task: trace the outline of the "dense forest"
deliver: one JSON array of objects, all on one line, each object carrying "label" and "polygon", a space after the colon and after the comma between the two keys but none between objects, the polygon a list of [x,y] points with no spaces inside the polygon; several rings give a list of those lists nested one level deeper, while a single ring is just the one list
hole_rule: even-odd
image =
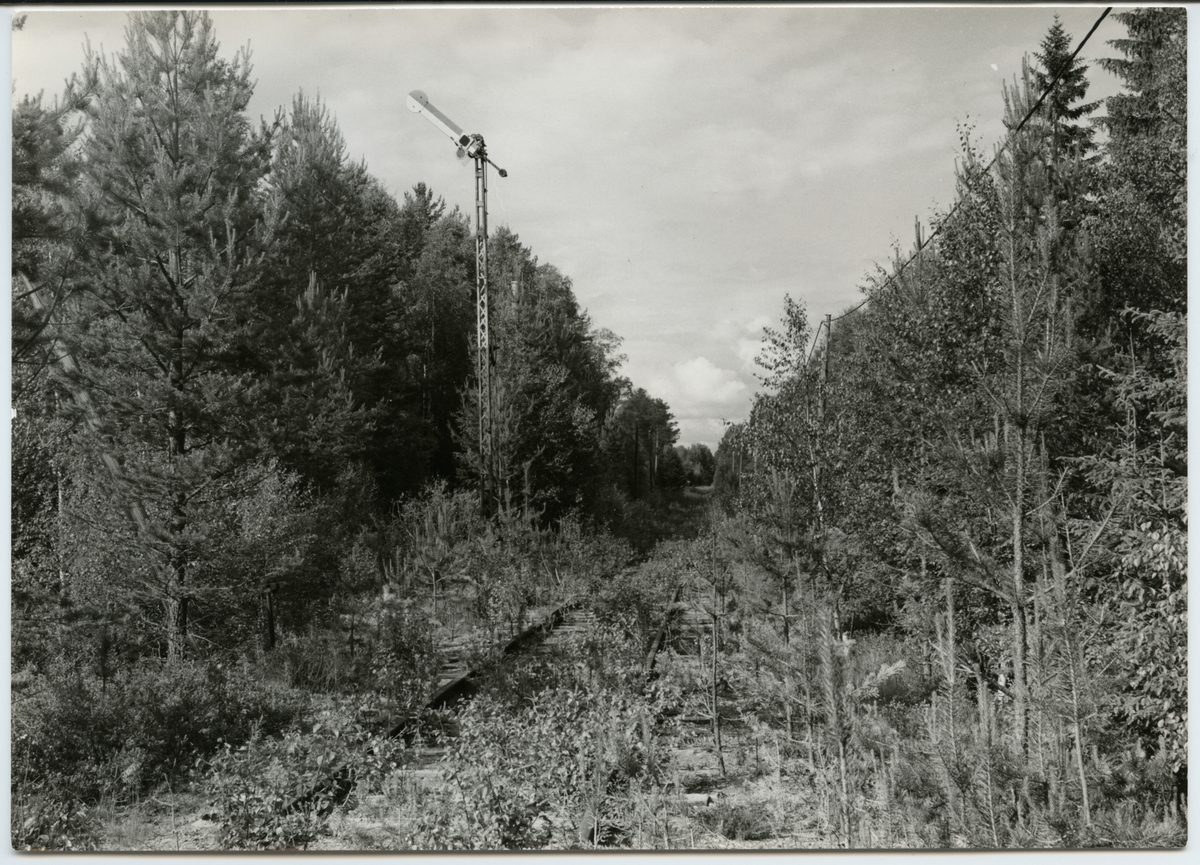
[{"label": "dense forest", "polygon": [[[473,230],[466,215],[419,181],[398,202],[348,150],[326,104],[306,93],[258,124],[245,114],[253,89],[249,54],[224,55],[203,12],[134,12],[116,57],[89,56],[57,100],[26,97],[13,106],[12,319],[12,842],[15,848],[145,849],[153,820],[193,808],[218,848],[364,848],[701,847],[780,839],[788,847],[1152,847],[1187,841],[1186,10],[1138,8],[1115,15],[1128,31],[1104,66],[1124,83],[1097,118],[1084,63],[1057,21],[1004,93],[1006,138],[992,147],[963,126],[954,202],[865,283],[859,306],[816,321],[791,297],[763,341],[761,389],[746,420],[729,426],[717,452],[682,444],[669,406],[622,376],[619,337],[592,324],[567,277],[502,226],[489,238],[498,512],[479,513]],[[408,775],[420,749],[379,731],[422,712],[451,644],[490,674],[437,761],[441,782],[420,790]],[[497,648],[550,609],[587,608],[591,623],[560,656],[507,660]],[[294,807],[333,762],[358,766],[352,797]],[[663,641],[677,610],[692,611],[692,640]],[[721,792],[697,811],[686,794]],[[698,748],[687,718],[707,718]]]}]

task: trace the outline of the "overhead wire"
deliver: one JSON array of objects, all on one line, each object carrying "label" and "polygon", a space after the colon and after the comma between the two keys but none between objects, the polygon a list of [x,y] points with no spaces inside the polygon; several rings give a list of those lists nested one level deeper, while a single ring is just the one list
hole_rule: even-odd
[{"label": "overhead wire", "polygon": [[[983,170],[985,174],[990,172],[1013,138],[1037,112],[1063,76],[1071,67],[1075,59],[1099,26],[1113,9],[1110,5],[1103,11],[1072,53],[1061,71],[1048,84],[1034,105],[1005,139],[992,159]],[[961,205],[960,199],[924,240],[918,240],[917,248],[879,288],[883,288],[893,283],[933,240],[959,209]],[[869,302],[870,297],[866,297],[852,308],[830,319],[831,322],[847,317],[860,309]],[[814,335],[814,348],[817,339]]]}]

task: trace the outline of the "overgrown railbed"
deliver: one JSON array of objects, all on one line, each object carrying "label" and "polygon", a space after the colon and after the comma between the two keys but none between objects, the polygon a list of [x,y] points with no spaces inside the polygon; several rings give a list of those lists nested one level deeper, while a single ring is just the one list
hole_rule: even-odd
[{"label": "overgrown railbed", "polygon": [[[1006,749],[999,733],[1012,713],[995,684],[966,679],[949,659],[963,657],[950,631],[937,646],[909,639],[900,627],[840,632],[819,594],[801,589],[792,597],[786,637],[777,614],[781,599],[741,550],[735,524],[712,523],[698,501],[691,536],[662,541],[640,562],[626,556],[617,569],[558,571],[554,586],[578,596],[586,623],[545,651],[505,655],[508,627],[460,628],[458,647],[477,669],[472,698],[430,717],[410,737],[385,735],[395,720],[430,698],[438,683],[438,641],[416,624],[432,617],[432,597],[389,595],[361,605],[353,652],[346,632],[307,635],[332,658],[322,667],[302,655],[303,639],[292,634],[253,661],[140,662],[101,678],[90,671],[54,669],[27,678],[15,696],[14,845],[79,849],[534,849],[901,848],[1179,845],[1187,835],[1182,816],[1172,810],[1169,766],[1132,753],[1118,765],[1107,752],[1089,756],[1084,768],[1092,790],[1090,827],[1079,818],[1079,789],[1037,790],[1040,775]],[[440,610],[473,605],[473,593],[442,586]],[[321,787],[333,767],[351,767],[347,788]],[[657,642],[661,649],[651,671],[647,650]]]},{"label": "overgrown railbed", "polygon": [[[301,95],[271,125],[251,123],[249,54],[222,60],[210,18],[198,11],[134,13],[118,56],[89,55],[55,104],[25,98],[13,111],[12,699],[12,845],[22,848],[479,848],[754,845],[847,848],[1180,847],[1187,833],[1187,14],[1181,7],[1138,7],[1112,15],[1128,32],[1098,64],[1124,82],[1099,119],[1087,97],[1089,63],[1056,20],[1021,75],[1003,88],[1005,138],[994,147],[963,126],[954,200],[918,229],[913,254],[866,276],[861,303],[812,323],[801,300],[784,298],[782,327],[764,329],[761,384],[744,422],[729,425],[715,457],[703,443],[682,448],[670,407],[623,377],[615,335],[594,326],[565,276],[500,226],[488,262],[503,291],[491,311],[492,429],[479,437],[472,237],[465,215],[419,184],[399,203],[349,153],[327,105]],[[504,661],[498,648],[569,596],[593,622],[555,655]],[[420,714],[438,687],[473,668],[478,699]]]},{"label": "overgrown railbed", "polygon": [[[58,644],[24,643],[29,631],[17,632],[23,668],[14,678],[13,844],[17,847],[85,849],[105,845],[99,815],[157,800],[175,790],[210,791],[216,801],[202,811],[223,825],[217,846],[302,846],[312,840],[334,806],[346,804],[346,790],[336,788],[292,807],[337,766],[352,766],[355,794],[369,795],[384,773],[412,760],[415,754],[383,733],[417,723],[424,731],[444,726],[444,715],[426,705],[446,679],[492,663],[522,631],[571,597],[603,582],[632,559],[628,545],[606,535],[585,536],[576,525],[564,523],[551,532],[506,512],[493,522],[480,519],[475,498],[436,487],[375,534],[390,540],[389,555],[376,558],[376,580],[343,580],[339,591],[299,628],[272,614],[287,610],[288,584],[273,589],[263,606],[262,635],[224,650],[196,648],[196,660],[164,659],[137,647],[121,621],[104,622],[96,643],[73,641],[65,623]],[[347,551],[352,567],[360,544]]]}]

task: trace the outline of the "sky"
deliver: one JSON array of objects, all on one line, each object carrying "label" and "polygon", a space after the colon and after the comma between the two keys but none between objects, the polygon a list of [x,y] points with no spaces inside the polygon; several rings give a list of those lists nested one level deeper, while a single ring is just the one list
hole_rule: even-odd
[{"label": "sky", "polygon": [[[973,140],[989,155],[1002,136],[1002,84],[1020,75],[1022,56],[1036,52],[1056,13],[1076,45],[1100,15],[1103,6],[823,7],[801,6],[345,8],[213,8],[210,14],[225,57],[249,45],[257,84],[249,114],[270,118],[300,91],[322,98],[336,118],[352,158],[361,159],[398,199],[420,181],[471,214],[474,190],[471,168],[459,163],[447,138],[404,105],[407,92],[418,88],[461,128],[484,135],[492,159],[510,175],[489,177],[489,221],[512,229],[532,252],[567,275],[594,324],[622,337],[623,374],[671,407],[684,443],[703,442],[715,450],[727,421],[744,420],[758,386],[755,362],[764,328],[779,321],[787,293],[803,303],[813,321],[858,303],[866,276],[914,243],[914,223],[952,205],[960,125],[971,124]],[[24,30],[12,33],[13,93],[54,95],[82,64],[84,39],[110,56],[124,48],[125,11],[94,7],[29,10]],[[1125,32],[1110,16],[1084,48],[1093,100],[1119,92],[1119,83],[1092,61],[1119,54],[1106,43]]]}]

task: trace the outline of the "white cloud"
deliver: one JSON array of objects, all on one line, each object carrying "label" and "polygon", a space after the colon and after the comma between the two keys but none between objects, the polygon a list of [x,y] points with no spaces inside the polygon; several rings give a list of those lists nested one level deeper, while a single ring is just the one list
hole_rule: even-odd
[{"label": "white cloud", "polygon": [[736,420],[746,414],[752,394],[752,382],[738,372],[721,367],[704,356],[698,356],[686,361],[673,364],[669,374],[651,373],[645,379],[648,393],[667,402],[678,424],[682,443],[704,442],[714,449],[722,434],[724,419]]},{"label": "white cloud", "polygon": [[674,364],[675,377],[684,397],[691,402],[706,404],[723,404],[735,401],[742,397],[747,390],[747,386],[734,372],[716,366],[705,357],[701,356],[685,362]]},{"label": "white cloud", "polygon": [[701,418],[682,418],[678,420],[681,431],[680,444],[686,444],[705,443],[714,454],[726,430],[726,419],[722,417],[703,417]]},{"label": "white cloud", "polygon": [[760,371],[755,359],[761,354],[762,346],[761,339],[740,338],[736,343],[736,353],[742,364],[745,372],[752,374]]},{"label": "white cloud", "polygon": [[743,373],[750,375],[757,375],[761,370],[755,360],[761,353],[765,328],[776,326],[778,322],[769,316],[761,315],[746,323],[739,334],[730,340],[734,353],[741,362]]}]

